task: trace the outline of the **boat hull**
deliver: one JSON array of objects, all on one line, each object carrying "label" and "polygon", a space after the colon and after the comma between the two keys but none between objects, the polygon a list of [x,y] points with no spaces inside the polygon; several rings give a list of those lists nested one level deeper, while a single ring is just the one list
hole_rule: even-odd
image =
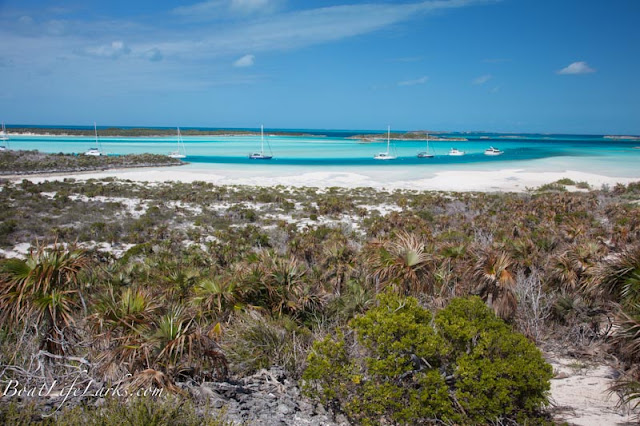
[{"label": "boat hull", "polygon": [[434,156],[434,154],[431,154],[423,152],[417,154],[417,158],[433,158]]}]

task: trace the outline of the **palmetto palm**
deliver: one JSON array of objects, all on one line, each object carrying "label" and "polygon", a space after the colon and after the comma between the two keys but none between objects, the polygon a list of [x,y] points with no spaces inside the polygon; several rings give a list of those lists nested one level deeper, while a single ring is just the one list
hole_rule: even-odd
[{"label": "palmetto palm", "polygon": [[574,291],[584,286],[588,278],[592,273],[597,260],[601,257],[602,251],[601,247],[594,243],[587,243],[571,247],[565,252],[553,260],[550,271],[551,279],[561,287],[564,291]]},{"label": "palmetto palm", "polygon": [[550,271],[551,280],[564,290],[573,291],[579,287],[580,283],[580,271],[574,266],[576,266],[567,253],[563,253],[552,260]]},{"label": "palmetto palm", "polygon": [[156,329],[154,336],[158,353],[157,358],[164,359],[165,364],[174,364],[180,361],[186,350],[188,350],[189,337],[192,332],[193,318],[188,315],[183,306],[178,305],[170,308],[168,312],[157,320]]},{"label": "palmetto palm", "polygon": [[225,309],[234,304],[239,298],[236,285],[233,281],[224,277],[203,278],[195,287],[195,297],[193,301],[196,305],[201,306],[207,312],[213,312],[217,314],[223,313]]},{"label": "palmetto palm", "polygon": [[61,353],[65,352],[65,330],[74,323],[73,314],[78,305],[79,285],[79,275],[82,269],[88,265],[89,260],[84,251],[73,248],[67,249],[56,244],[53,248],[47,250],[43,244],[32,251],[26,259],[7,259],[2,266],[2,276],[0,280],[0,320],[12,325],[25,324],[31,321],[44,328],[43,346],[49,351]]},{"label": "palmetto palm", "polygon": [[607,258],[601,263],[593,269],[592,277],[586,286],[594,295],[606,295],[612,298],[624,307],[628,307],[640,304],[640,245],[637,245]]},{"label": "palmetto palm", "polygon": [[401,231],[394,239],[374,244],[374,249],[368,259],[372,271],[371,276],[376,282],[378,287],[390,285],[399,286],[398,290],[406,294],[418,294],[424,292],[431,292],[432,286],[428,278],[432,255],[428,252],[426,240],[416,235]]},{"label": "palmetto palm", "polygon": [[331,283],[336,294],[340,295],[343,286],[349,279],[355,267],[355,259],[353,251],[345,242],[341,244],[336,242],[324,248],[324,258],[322,264],[324,271],[322,275],[323,279],[327,280]]},{"label": "palmetto palm", "polygon": [[515,278],[511,269],[513,265],[512,259],[504,252],[498,252],[492,249],[479,252],[476,263],[473,269],[473,276],[478,284],[475,291],[494,311],[498,316],[504,319],[508,319],[512,317],[517,307],[517,300],[514,292],[515,284]]},{"label": "palmetto palm", "polygon": [[170,269],[168,273],[164,277],[164,281],[171,286],[171,291],[177,298],[181,300],[185,299],[199,279],[199,272],[197,269],[181,265],[177,265]]},{"label": "palmetto palm", "polygon": [[152,329],[156,314],[160,308],[154,297],[149,291],[139,288],[125,288],[116,294],[111,286],[106,293],[94,303],[94,313],[88,318],[94,329],[98,334],[98,341],[102,343],[101,347],[102,351],[99,357],[101,369],[107,377],[118,377],[122,372],[121,367],[128,372],[134,372],[145,368],[149,368],[151,349],[146,337]]},{"label": "palmetto palm", "polygon": [[199,376],[203,370],[207,370],[206,378],[221,378],[227,375],[227,363],[225,355],[212,337],[213,329],[211,333],[204,333],[192,316],[181,304],[170,308],[167,313],[157,320],[155,332],[150,340],[155,343],[155,366],[160,367],[175,377],[182,375],[193,377]]},{"label": "palmetto palm", "polygon": [[268,272],[264,283],[267,294],[269,306],[274,313],[281,314],[288,311],[296,311],[303,307],[297,305],[297,300],[304,292],[306,267],[292,256],[288,258],[272,257],[271,264],[267,266]]},{"label": "palmetto palm", "polygon": [[629,309],[631,313],[624,312],[620,312],[616,320],[617,326],[614,336],[614,342],[619,346],[619,350],[625,360],[636,365],[640,360],[640,304],[633,306]]}]

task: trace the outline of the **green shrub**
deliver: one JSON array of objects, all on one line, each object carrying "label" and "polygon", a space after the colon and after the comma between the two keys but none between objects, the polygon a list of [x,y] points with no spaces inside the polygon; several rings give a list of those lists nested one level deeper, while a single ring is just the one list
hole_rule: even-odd
[{"label": "green shrub", "polygon": [[567,185],[571,186],[576,185],[576,182],[571,179],[567,178],[563,178],[555,182],[558,184],[563,185]]},{"label": "green shrub", "polygon": [[545,184],[536,189],[536,192],[566,192],[567,190],[565,186],[561,184],[557,183],[548,183],[550,184]]},{"label": "green shrub", "polygon": [[351,321],[348,330],[315,342],[308,358],[308,366],[303,375],[305,392],[327,405],[341,410],[353,421],[364,424],[396,423],[413,424],[433,422],[456,423],[486,423],[509,419],[520,422],[539,420],[539,410],[546,404],[552,370],[536,347],[523,336],[514,332],[478,298],[455,299],[435,316],[419,305],[416,299],[384,294],[379,296],[379,305]]}]

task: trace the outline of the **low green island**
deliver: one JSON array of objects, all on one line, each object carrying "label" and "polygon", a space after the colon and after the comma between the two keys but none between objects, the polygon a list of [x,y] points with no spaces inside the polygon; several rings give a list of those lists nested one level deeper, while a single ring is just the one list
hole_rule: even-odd
[{"label": "low green island", "polygon": [[58,173],[67,173],[95,171],[123,168],[176,166],[186,164],[182,161],[164,155],[152,154],[133,154],[113,156],[109,155],[102,155],[98,156],[66,154],[62,153],[56,154],[42,153],[38,151],[10,150],[0,151],[0,176]]}]

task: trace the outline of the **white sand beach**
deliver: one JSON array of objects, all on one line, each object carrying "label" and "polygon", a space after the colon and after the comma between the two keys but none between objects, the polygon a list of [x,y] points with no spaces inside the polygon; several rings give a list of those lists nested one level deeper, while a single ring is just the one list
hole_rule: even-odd
[{"label": "white sand beach", "polygon": [[[141,182],[153,182],[176,181],[184,182],[203,181],[221,185],[286,186],[327,187],[372,187],[378,189],[434,190],[443,191],[478,191],[483,192],[504,191],[523,192],[533,188],[565,178],[578,182],[587,182],[593,189],[598,189],[605,185],[612,186],[618,183],[628,183],[640,180],[639,178],[609,176],[579,171],[550,172],[528,171],[521,169],[507,169],[491,171],[467,170],[452,170],[437,172],[417,179],[383,169],[363,168],[354,172],[340,171],[336,169],[327,171],[306,171],[301,168],[272,169],[241,167],[221,167],[199,168],[191,166],[135,169],[118,169],[94,172],[24,176],[13,176],[12,179],[28,179],[34,182],[72,178],[83,180],[113,177]],[[569,186],[569,190],[576,188]]]}]

